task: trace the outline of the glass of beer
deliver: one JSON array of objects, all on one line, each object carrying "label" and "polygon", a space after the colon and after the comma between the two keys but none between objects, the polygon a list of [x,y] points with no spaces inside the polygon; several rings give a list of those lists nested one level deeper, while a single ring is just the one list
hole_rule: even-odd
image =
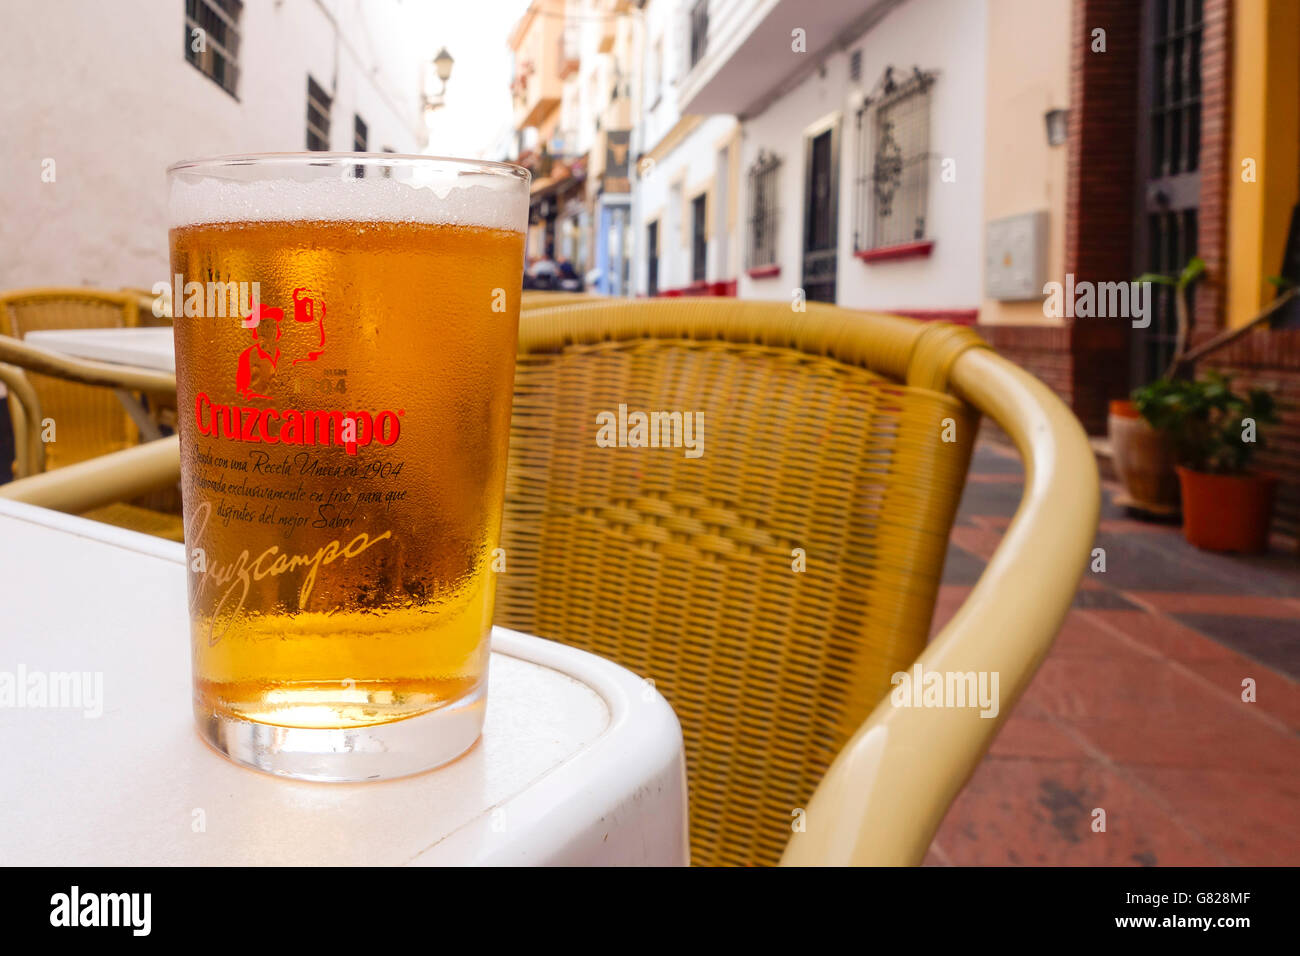
[{"label": "glass of beer", "polygon": [[168,170],[172,296],[196,719],[202,735],[215,749],[241,764],[282,776],[326,781],[361,781],[413,774],[452,760],[478,740],[483,718],[507,455],[529,192],[529,172],[506,164],[390,154],[303,153],[217,158],[176,164]]}]

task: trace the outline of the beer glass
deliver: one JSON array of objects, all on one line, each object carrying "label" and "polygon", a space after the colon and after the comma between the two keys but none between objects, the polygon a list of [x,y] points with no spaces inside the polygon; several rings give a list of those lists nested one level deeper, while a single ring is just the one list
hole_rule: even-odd
[{"label": "beer glass", "polygon": [[388,154],[304,153],[219,158],[180,163],[168,169],[171,272],[195,709],[201,735],[222,754],[258,770],[295,778],[356,782],[411,774],[451,760],[475,743],[482,723],[506,464],[530,174],[507,164]]}]

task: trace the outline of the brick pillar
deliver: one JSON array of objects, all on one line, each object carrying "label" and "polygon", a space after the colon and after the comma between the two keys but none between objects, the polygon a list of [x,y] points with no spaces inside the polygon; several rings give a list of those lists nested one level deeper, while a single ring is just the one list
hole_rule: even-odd
[{"label": "brick pillar", "polygon": [[[1137,81],[1142,5],[1134,0],[1075,0],[1071,28],[1071,97],[1067,167],[1065,258],[1066,270],[1075,274],[1076,280],[1117,281],[1131,279],[1137,123]],[[1099,28],[1106,31],[1106,53],[1092,53],[1092,31]]]},{"label": "brick pillar", "polygon": [[[1071,27],[1071,84],[1065,224],[1065,269],[1079,280],[1102,282],[1129,281],[1133,276],[1133,246],[1138,98],[1137,89],[1141,34],[1141,3],[1134,0],[1074,0]],[[1129,325],[1121,319],[1093,319],[1073,320],[1070,330],[1072,407],[1090,433],[1105,431],[1108,400],[1127,395]],[[1093,52],[1093,30],[1105,29],[1106,52]]]}]

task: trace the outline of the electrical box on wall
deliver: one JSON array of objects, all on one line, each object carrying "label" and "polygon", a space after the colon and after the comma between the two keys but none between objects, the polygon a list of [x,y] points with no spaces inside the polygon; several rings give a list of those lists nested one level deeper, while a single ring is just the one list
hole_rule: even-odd
[{"label": "electrical box on wall", "polygon": [[987,298],[1005,301],[1021,301],[1041,298],[1046,280],[1048,235],[1048,211],[1038,211],[1003,218],[988,222],[986,236],[985,289]]}]

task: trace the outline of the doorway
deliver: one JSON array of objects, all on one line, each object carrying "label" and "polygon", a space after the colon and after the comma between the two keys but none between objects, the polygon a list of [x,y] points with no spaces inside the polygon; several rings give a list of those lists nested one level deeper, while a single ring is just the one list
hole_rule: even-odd
[{"label": "doorway", "polygon": [[[1149,272],[1177,275],[1197,252],[1200,185],[1201,104],[1201,59],[1203,20],[1203,0],[1145,0],[1143,7],[1142,38],[1139,66],[1138,190],[1135,244],[1135,274]],[[1152,285],[1151,320],[1146,328],[1132,330],[1129,379],[1134,387],[1161,377],[1173,358],[1177,333],[1173,287]],[[1193,314],[1194,287],[1189,296],[1189,323]]]},{"label": "doorway", "polygon": [[839,122],[836,116],[805,133],[805,214],[802,256],[802,285],[806,301],[836,302],[838,246],[838,198]]}]

